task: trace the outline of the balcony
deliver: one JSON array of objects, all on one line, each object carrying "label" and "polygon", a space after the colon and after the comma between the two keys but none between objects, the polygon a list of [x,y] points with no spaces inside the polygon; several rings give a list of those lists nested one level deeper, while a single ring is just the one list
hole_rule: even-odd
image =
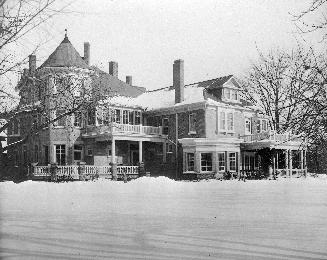
[{"label": "balcony", "polygon": [[83,135],[84,136],[94,136],[106,134],[134,134],[150,136],[161,136],[162,134],[162,127],[146,126],[140,125],[122,124],[114,123],[110,123],[109,125],[87,126]]},{"label": "balcony", "polygon": [[249,135],[240,136],[240,138],[244,140],[245,143],[250,143],[262,141],[266,141],[283,143],[290,142],[303,142],[303,138],[299,135],[294,135],[290,133],[279,134],[274,131],[265,131],[267,132],[263,132]]}]

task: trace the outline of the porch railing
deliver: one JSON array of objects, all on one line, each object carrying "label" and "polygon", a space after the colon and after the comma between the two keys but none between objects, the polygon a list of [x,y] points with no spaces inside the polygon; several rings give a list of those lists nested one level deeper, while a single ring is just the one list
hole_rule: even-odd
[{"label": "porch railing", "polygon": [[[55,166],[55,175],[60,178],[67,177],[71,179],[76,180],[80,179],[80,174],[84,176],[95,177],[95,176],[99,177],[103,177],[111,179],[112,177],[112,173],[111,166],[106,166],[84,165],[80,166],[76,165],[71,165],[67,166]],[[137,178],[139,175],[139,166],[117,166],[117,173],[120,178],[125,175],[130,178]],[[51,177],[51,166],[33,166],[33,176],[39,178],[47,178]]]},{"label": "porch railing", "polygon": [[301,136],[297,135],[293,135],[290,133],[279,134],[274,131],[267,131],[263,132],[249,135],[245,135],[240,137],[241,138],[245,141],[244,142],[248,143],[266,140],[268,141],[283,142],[293,141],[296,142],[302,142],[303,140]]},{"label": "porch railing", "polygon": [[162,135],[162,128],[161,126],[157,127],[151,126],[136,125],[126,124],[110,123],[109,125],[89,126],[88,125],[85,129],[85,134],[88,135],[94,135],[106,133],[133,133],[149,135]]}]

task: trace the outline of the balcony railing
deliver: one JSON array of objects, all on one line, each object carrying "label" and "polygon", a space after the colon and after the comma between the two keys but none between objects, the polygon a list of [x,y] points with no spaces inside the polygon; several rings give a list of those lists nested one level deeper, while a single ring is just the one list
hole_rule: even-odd
[{"label": "balcony railing", "polygon": [[256,134],[246,135],[239,137],[243,139],[245,143],[250,143],[260,141],[267,141],[282,142],[280,143],[292,141],[295,142],[303,142],[303,138],[302,137],[298,135],[294,135],[290,133],[279,134],[274,131],[267,131],[259,133]]},{"label": "balcony railing", "polygon": [[155,135],[162,135],[162,127],[159,127],[138,125],[124,124],[112,123],[109,125],[87,126],[85,130],[85,134],[88,135],[94,135],[108,133],[124,133],[134,134]]}]

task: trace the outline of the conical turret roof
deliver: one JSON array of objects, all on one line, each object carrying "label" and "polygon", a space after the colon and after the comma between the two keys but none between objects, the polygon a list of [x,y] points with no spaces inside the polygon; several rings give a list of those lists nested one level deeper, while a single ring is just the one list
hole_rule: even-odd
[{"label": "conical turret roof", "polygon": [[89,67],[82,58],[73,46],[69,40],[66,33],[64,40],[63,40],[60,44],[55,50],[41,66],[42,68],[47,67],[72,67],[85,68],[89,68]]}]

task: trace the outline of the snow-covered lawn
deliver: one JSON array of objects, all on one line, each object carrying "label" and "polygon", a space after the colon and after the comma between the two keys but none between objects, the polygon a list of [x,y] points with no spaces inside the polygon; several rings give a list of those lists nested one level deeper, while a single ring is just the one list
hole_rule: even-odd
[{"label": "snow-covered lawn", "polygon": [[163,177],[155,178],[144,177],[127,183],[107,181],[63,183],[27,182],[16,184],[9,182],[0,183],[0,213],[1,217],[0,252],[0,259],[241,259],[327,259],[327,179],[310,178],[306,179],[284,179],[276,181],[249,181],[245,182],[231,181],[176,182]]}]

